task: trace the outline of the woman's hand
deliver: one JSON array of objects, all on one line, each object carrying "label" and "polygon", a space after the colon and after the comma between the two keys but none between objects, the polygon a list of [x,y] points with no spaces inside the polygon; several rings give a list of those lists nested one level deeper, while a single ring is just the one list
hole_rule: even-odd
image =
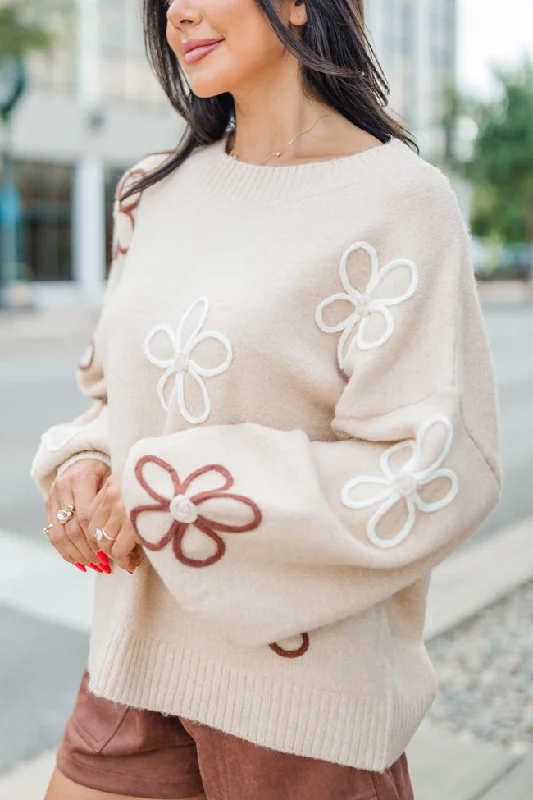
[{"label": "woman's hand", "polygon": [[[60,477],[56,478],[51,487],[46,502],[48,523],[52,526],[48,534],[50,542],[67,562],[77,566],[85,571],[85,566],[89,566],[98,571],[104,571],[89,536],[90,506],[101,489],[110,473],[109,467],[96,459],[84,459],[76,462],[66,469]],[[58,521],[55,513],[71,504],[75,510],[75,516],[68,522],[63,524]]]},{"label": "woman's hand", "polygon": [[[122,496],[121,479],[121,474],[113,473],[108,477],[100,491],[91,504],[89,511],[90,518],[89,531],[89,537],[98,551],[102,551],[110,558],[117,562],[120,567],[131,573],[140,564],[140,548],[133,528],[126,512]],[[106,535],[97,542],[95,535],[98,529],[104,530]]]}]

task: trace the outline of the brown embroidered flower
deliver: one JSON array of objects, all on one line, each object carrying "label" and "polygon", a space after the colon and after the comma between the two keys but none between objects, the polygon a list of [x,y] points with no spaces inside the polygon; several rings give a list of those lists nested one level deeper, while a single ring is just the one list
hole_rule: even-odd
[{"label": "brown embroidered flower", "polygon": [[[219,561],[226,553],[226,543],[218,533],[244,533],[255,529],[261,524],[262,514],[255,502],[246,497],[228,492],[234,482],[234,478],[226,468],[219,464],[209,464],[193,472],[182,483],[174,467],[155,455],[145,455],[138,460],[135,466],[134,473],[140,485],[157,503],[137,506],[130,513],[130,519],[139,540],[145,548],[158,552],[171,542],[175,558],[184,565],[196,568],[207,567]],[[253,518],[241,525],[232,525],[210,519],[201,509],[202,504],[216,498],[221,498],[235,502],[251,509]],[[158,542],[147,541],[139,532],[137,521],[142,512],[167,512],[174,518],[168,530]],[[193,525],[216,544],[215,554],[203,559],[190,558],[184,554],[182,547],[183,540],[189,525]],[[171,477],[174,495],[169,498],[162,495],[149,485],[143,473],[144,466],[149,463],[158,465]],[[188,490],[195,479],[212,472],[219,475],[225,480],[219,488],[199,492],[195,494],[188,494]]]},{"label": "brown embroidered flower", "polygon": [[287,650],[281,647],[279,644],[275,643],[270,644],[269,646],[278,656],[286,658],[295,658],[303,656],[309,648],[309,633],[302,633],[302,643],[300,647],[294,650]]},{"label": "brown embroidered flower", "polygon": [[[114,260],[119,255],[125,255],[128,251],[132,233],[135,226],[135,213],[139,205],[143,193],[139,192],[130,196],[125,200],[121,199],[126,190],[132,185],[134,178],[143,177],[148,173],[140,169],[135,169],[125,174],[120,181],[117,187],[116,193],[116,197],[118,201],[118,211],[115,223],[116,228],[115,235],[115,244],[112,256]],[[123,240],[129,243],[126,245],[122,244]]]}]

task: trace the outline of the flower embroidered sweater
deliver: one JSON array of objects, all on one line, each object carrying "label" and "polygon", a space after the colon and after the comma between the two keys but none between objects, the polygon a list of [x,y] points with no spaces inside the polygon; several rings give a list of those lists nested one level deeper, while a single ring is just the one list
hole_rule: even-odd
[{"label": "flower embroidered sweater", "polygon": [[120,570],[97,578],[89,667],[91,691],[114,701],[190,718],[273,749],[371,770],[384,770],[402,754],[435,697],[435,676],[422,640],[430,570],[467,539],[498,503],[501,485],[497,412],[492,366],[471,263],[469,234],[447,177],[397,138],[366,152],[327,161],[280,167],[249,164],[229,157],[223,139],[196,151],[172,176],[125,201],[122,192],[134,176],[154,168],[161,156],[150,156],[125,175],[117,190],[113,260],[102,314],[77,372],[80,390],[93,401],[87,412],[44,433],[31,472],[45,495],[57,474],[78,458],[101,458],[122,475],[124,502],[142,547],[142,564],[133,577]]}]

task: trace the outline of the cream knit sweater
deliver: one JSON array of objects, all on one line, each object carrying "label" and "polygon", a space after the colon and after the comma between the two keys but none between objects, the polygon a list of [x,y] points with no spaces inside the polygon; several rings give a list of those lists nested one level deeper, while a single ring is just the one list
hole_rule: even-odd
[{"label": "cream knit sweater", "polygon": [[153,168],[161,157],[149,157],[126,174],[117,191],[113,264],[102,314],[77,374],[80,390],[94,401],[87,413],[44,433],[32,467],[32,477],[46,495],[59,467],[94,451],[122,474],[125,503],[144,549],[140,570],[98,576],[89,664],[91,691],[114,701],[189,718],[274,749],[372,770],[384,770],[402,754],[435,697],[435,676],[422,640],[430,571],[474,532],[499,501],[501,483],[497,413],[492,367],[471,264],[469,234],[446,176],[397,139],[358,155],[294,166],[260,166],[237,161],[225,153],[225,139],[196,151],[171,177],[124,203],[119,198],[131,175]]}]

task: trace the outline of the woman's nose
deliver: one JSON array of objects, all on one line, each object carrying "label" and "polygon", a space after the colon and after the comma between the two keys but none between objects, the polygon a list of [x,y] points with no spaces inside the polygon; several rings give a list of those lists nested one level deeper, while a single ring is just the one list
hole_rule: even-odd
[{"label": "woman's nose", "polygon": [[186,0],[170,0],[167,8],[166,15],[168,20],[175,28],[179,29],[183,23],[194,23],[198,22],[199,12],[194,11]]}]

